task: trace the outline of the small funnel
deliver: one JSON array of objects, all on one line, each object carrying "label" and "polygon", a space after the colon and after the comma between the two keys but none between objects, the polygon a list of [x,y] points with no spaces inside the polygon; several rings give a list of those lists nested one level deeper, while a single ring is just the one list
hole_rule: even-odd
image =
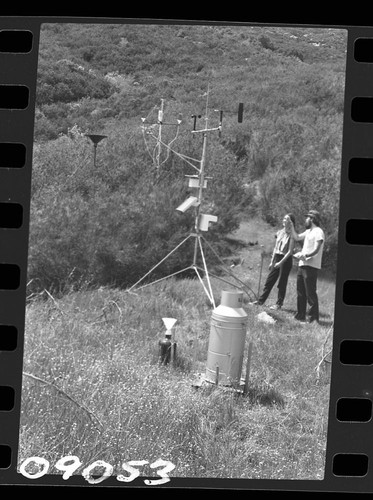
[{"label": "small funnel", "polygon": [[94,134],[85,134],[93,143],[96,147],[99,142],[107,137],[106,135]]},{"label": "small funnel", "polygon": [[106,135],[94,134],[85,134],[85,136],[89,138],[92,141],[93,145],[94,155],[93,162],[95,168],[96,166],[96,152],[98,143],[100,142],[107,137]]},{"label": "small funnel", "polygon": [[171,330],[174,325],[177,321],[177,319],[171,318],[162,318],[162,320],[165,326],[167,331]]}]

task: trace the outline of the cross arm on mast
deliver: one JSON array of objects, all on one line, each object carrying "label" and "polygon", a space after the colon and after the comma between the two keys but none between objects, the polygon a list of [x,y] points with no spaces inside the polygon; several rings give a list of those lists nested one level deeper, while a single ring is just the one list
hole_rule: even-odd
[{"label": "cross arm on mast", "polygon": [[193,130],[192,129],[191,133],[203,133],[212,131],[216,131],[221,130],[221,126],[219,126],[217,127],[207,129]]}]

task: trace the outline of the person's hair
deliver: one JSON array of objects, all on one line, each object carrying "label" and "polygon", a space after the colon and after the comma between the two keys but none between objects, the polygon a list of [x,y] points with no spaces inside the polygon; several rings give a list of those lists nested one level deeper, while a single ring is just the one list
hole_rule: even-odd
[{"label": "person's hair", "polygon": [[[284,217],[289,217],[291,220],[293,224],[295,230],[296,230],[295,217],[292,213],[286,213]],[[284,228],[283,228],[284,230],[286,229]]]},{"label": "person's hair", "polygon": [[320,226],[320,221],[318,216],[316,215],[311,215],[310,217],[315,226]]},{"label": "person's hair", "polygon": [[293,223],[294,227],[295,225],[295,218],[294,214],[290,213],[285,214],[290,218]]}]

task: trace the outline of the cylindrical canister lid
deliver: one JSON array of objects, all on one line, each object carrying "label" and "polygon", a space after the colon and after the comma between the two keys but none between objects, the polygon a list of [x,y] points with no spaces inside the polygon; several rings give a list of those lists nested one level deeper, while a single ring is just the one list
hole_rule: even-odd
[{"label": "cylindrical canister lid", "polygon": [[240,321],[242,318],[247,319],[247,314],[245,310],[242,306],[243,300],[243,292],[237,291],[222,291],[221,300],[220,305],[216,307],[212,313],[212,318],[215,318],[217,320],[227,320],[235,318],[237,319],[232,321]]},{"label": "cylindrical canister lid", "polygon": [[243,303],[243,292],[239,291],[224,291],[224,289],[221,293],[221,305],[233,308],[241,308]]}]

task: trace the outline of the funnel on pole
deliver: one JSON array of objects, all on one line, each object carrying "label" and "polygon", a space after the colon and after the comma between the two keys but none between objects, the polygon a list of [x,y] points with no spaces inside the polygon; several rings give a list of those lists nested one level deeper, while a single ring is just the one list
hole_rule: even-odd
[{"label": "funnel on pole", "polygon": [[106,135],[96,134],[84,134],[92,141],[94,148],[94,168],[96,165],[96,152],[98,143],[100,142],[107,137]]},{"label": "funnel on pole", "polygon": [[164,339],[159,341],[159,359],[161,364],[164,365],[168,364],[171,361],[175,366],[176,358],[176,342],[171,340],[172,334],[171,330],[175,323],[176,323],[177,319],[171,318],[161,318],[166,328],[165,337]]}]

